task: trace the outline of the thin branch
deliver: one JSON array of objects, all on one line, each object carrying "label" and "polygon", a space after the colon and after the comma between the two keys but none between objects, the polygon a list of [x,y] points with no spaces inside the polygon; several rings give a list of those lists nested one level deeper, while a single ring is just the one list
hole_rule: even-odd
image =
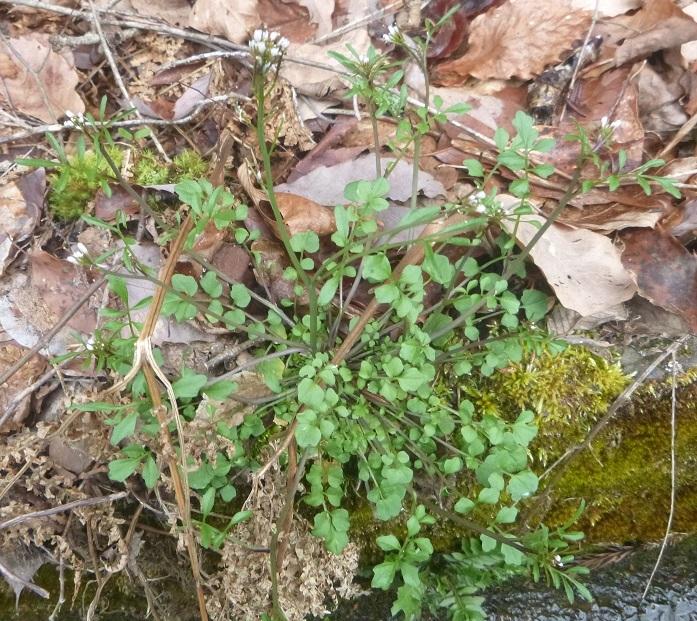
[{"label": "thin branch", "polygon": [[[184,125],[195,119],[202,110],[213,104],[226,102],[231,99],[237,99],[243,101],[250,101],[249,97],[232,92],[208,98],[197,103],[188,115],[177,120],[155,119],[134,119],[103,123],[97,122],[91,125],[96,131],[105,127],[114,128],[122,127],[126,128],[142,126],[146,124],[152,126],[173,126]],[[70,120],[66,122],[36,126],[28,130],[0,138],[0,144],[10,143],[44,133],[52,133],[64,130],[71,130],[75,129]],[[0,0],[1,4],[6,0]]]},{"label": "thin branch", "polygon": [[[122,95],[139,119],[144,121],[143,115],[137,108],[126,87],[108,42],[104,34],[94,2],[90,0],[90,4],[92,16],[92,22],[100,41],[101,48],[110,67],[115,81]],[[151,138],[157,150],[166,162],[170,163],[170,159],[154,132],[151,130]]]},{"label": "thin branch", "polygon": [[671,370],[672,374],[671,389],[671,419],[670,454],[671,463],[670,472],[671,487],[670,492],[670,506],[665,535],[662,542],[657,559],[648,580],[642,596],[642,601],[645,599],[662,560],[669,538],[674,518],[675,510],[677,474],[676,471],[676,437],[677,381],[678,363],[676,359],[675,350],[671,354]]},{"label": "thin branch", "polygon": [[77,508],[88,507],[119,500],[128,496],[127,492],[123,491],[104,496],[88,498],[70,502],[47,509],[32,512],[17,516],[0,523],[0,531],[33,519],[45,517],[72,510]]}]

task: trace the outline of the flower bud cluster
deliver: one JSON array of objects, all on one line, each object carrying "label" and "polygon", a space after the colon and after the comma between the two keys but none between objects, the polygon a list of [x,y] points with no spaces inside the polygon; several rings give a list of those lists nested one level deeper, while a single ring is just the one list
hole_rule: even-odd
[{"label": "flower bud cluster", "polygon": [[279,63],[282,57],[288,49],[289,41],[277,32],[270,32],[266,30],[258,29],[254,32],[249,42],[249,46],[252,57],[253,56],[256,68],[263,72],[267,71]]},{"label": "flower bud cluster", "polygon": [[69,110],[66,110],[65,113],[66,120],[63,124],[64,127],[69,129],[72,128],[77,128],[83,125],[87,121],[83,113],[76,114]]},{"label": "flower bud cluster", "polygon": [[390,25],[388,28],[388,32],[382,36],[383,41],[389,44],[399,45],[404,43],[404,38],[398,26],[394,25]]},{"label": "flower bud cluster", "polygon": [[485,192],[480,190],[470,195],[468,198],[470,205],[474,208],[475,212],[480,213],[484,213],[487,211],[487,207],[484,202],[487,196]]}]

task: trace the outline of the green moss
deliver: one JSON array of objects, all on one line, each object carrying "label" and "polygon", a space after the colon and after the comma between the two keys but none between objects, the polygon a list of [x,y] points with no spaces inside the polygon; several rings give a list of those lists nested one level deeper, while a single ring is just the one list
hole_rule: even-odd
[{"label": "green moss", "polygon": [[618,365],[610,362],[581,346],[569,346],[560,353],[547,352],[540,355],[530,355],[521,362],[510,366],[494,374],[477,385],[466,388],[471,400],[480,411],[496,414],[508,419],[515,418],[523,408],[537,412],[539,432],[530,449],[538,462],[544,465],[559,455],[570,445],[582,440],[597,419],[604,414],[629,381]]},{"label": "green moss", "polygon": [[[94,151],[86,151],[83,142],[78,148],[77,153],[61,163],[49,177],[50,190],[48,200],[53,215],[59,220],[70,221],[79,218],[86,210],[89,203],[99,188],[116,179],[106,159],[100,154]],[[145,149],[138,152],[134,151],[133,178],[134,183],[145,186],[179,182],[184,178],[199,178],[205,175],[207,170],[207,163],[196,151],[186,150],[177,155],[168,167],[153,150]],[[115,146],[107,148],[108,154],[117,166],[121,166],[124,152]]]},{"label": "green moss", "polygon": [[188,149],[183,151],[174,158],[172,165],[171,179],[174,183],[186,178],[197,179],[206,175],[208,168],[207,162],[194,150]]},{"label": "green moss", "polygon": [[170,171],[155,152],[149,149],[143,149],[137,156],[133,169],[133,178],[134,182],[140,185],[158,185],[168,183],[170,176]]},{"label": "green moss", "polygon": [[[552,489],[551,508],[544,520],[554,524],[563,522],[578,504],[579,498],[586,498],[588,506],[581,523],[591,541],[616,542],[656,540],[663,536],[669,511],[670,495],[670,426],[671,395],[664,382],[643,387],[633,399],[633,407],[620,415],[594,442],[590,450],[586,450],[570,463]],[[697,444],[697,387],[693,371],[678,380],[676,456],[677,460],[677,481],[674,532],[694,532],[697,520],[697,459],[694,448]]]},{"label": "green moss", "polygon": [[[90,200],[92,200],[98,188],[114,179],[114,175],[106,159],[99,153],[78,148],[77,153],[66,160],[54,172],[49,175],[49,191],[48,202],[52,212],[57,219],[67,221],[79,218],[85,211]],[[123,158],[121,150],[111,146],[106,151],[118,167],[121,163]]]}]

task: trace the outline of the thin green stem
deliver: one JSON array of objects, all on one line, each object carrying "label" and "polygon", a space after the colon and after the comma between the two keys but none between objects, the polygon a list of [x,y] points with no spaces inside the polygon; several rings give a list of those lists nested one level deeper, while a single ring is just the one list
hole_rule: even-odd
[{"label": "thin green stem", "polygon": [[316,351],[318,342],[318,316],[317,293],[314,281],[302,267],[297,255],[291,246],[290,233],[278,207],[273,185],[272,167],[270,153],[265,136],[265,101],[264,74],[256,74],[255,78],[257,99],[257,118],[256,129],[258,144],[262,158],[264,177],[264,186],[277,226],[278,233],[293,267],[300,278],[307,292],[309,301],[310,329],[311,350]]}]

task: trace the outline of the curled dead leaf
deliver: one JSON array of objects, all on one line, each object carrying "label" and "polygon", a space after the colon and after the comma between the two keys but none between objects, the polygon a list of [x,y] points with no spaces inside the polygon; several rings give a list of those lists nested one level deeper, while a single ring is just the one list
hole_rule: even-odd
[{"label": "curled dead leaf", "polygon": [[84,102],[75,90],[78,83],[78,75],[75,70],[72,53],[66,48],[57,54],[50,46],[48,34],[32,33],[0,42],[0,100],[24,114],[38,118],[45,122],[55,122],[68,111],[79,113],[85,112]]},{"label": "curled dead leaf", "polygon": [[649,21],[645,16],[641,21],[636,20],[632,36],[627,37],[615,52],[615,65],[617,66],[646,57],[655,52],[666,49],[673,48],[697,39],[697,23],[688,15],[684,13],[670,1],[664,0],[655,0],[645,3],[645,12],[649,10],[648,5],[654,4],[651,14],[661,15],[661,18],[655,21]]},{"label": "curled dead leaf", "polygon": [[332,210],[305,197],[284,192],[277,192],[276,197],[277,204],[291,235],[302,232],[312,231],[321,236],[333,233],[336,229],[335,217]]},{"label": "curled dead leaf", "polygon": [[672,236],[660,230],[652,229],[634,229],[620,233],[624,247],[621,257],[623,265],[632,275],[637,285],[639,295],[656,305],[678,315],[683,318],[693,333],[697,332],[697,257],[685,248]]},{"label": "curled dead leaf", "polygon": [[[609,238],[594,232],[583,229],[575,229],[554,223],[545,232],[529,253],[531,258],[540,269],[562,305],[579,313],[584,317],[605,311],[631,298],[637,290],[634,282],[620,259],[620,253]],[[546,221],[542,216],[531,214],[520,218],[518,222],[512,219],[504,221],[504,227],[523,245],[527,245]],[[519,200],[507,195],[500,195],[499,200],[508,212],[519,204]]]},{"label": "curled dead leaf", "polygon": [[590,12],[573,8],[567,0],[509,0],[505,4],[474,19],[470,27],[469,48],[464,56],[440,65],[436,71],[436,79],[443,84],[451,86],[462,83],[469,75],[482,79],[498,78],[505,79],[516,77],[527,80],[539,75],[546,66],[560,60],[563,53],[569,50],[575,40],[582,39],[591,18]]}]

